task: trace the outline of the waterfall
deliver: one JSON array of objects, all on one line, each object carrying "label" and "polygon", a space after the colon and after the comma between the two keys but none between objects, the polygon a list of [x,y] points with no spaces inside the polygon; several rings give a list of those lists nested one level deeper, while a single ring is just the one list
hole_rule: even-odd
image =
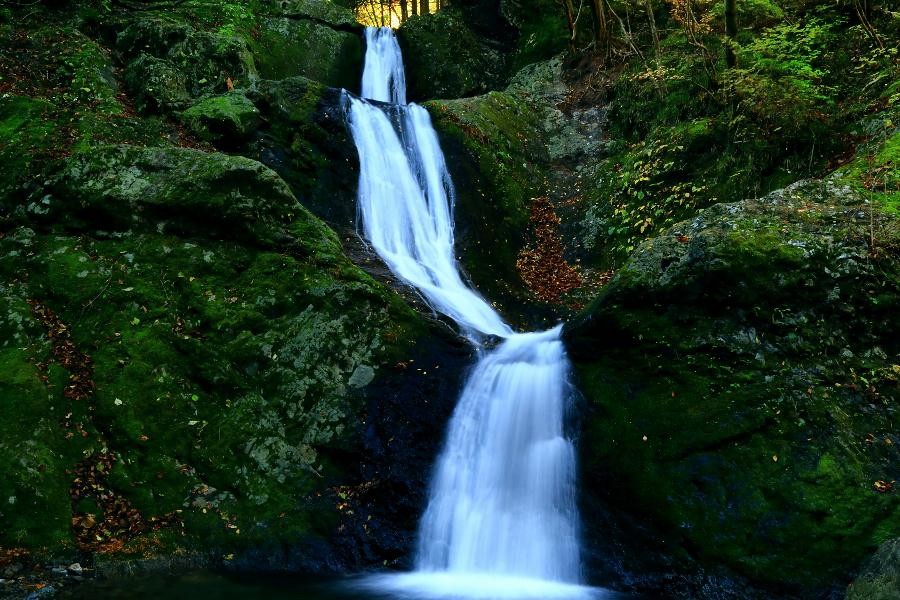
[{"label": "waterfall", "polygon": [[[427,110],[414,104],[405,104],[405,80],[400,49],[390,28],[368,28],[362,99],[349,97],[349,124],[360,159],[358,210],[363,235],[396,276],[419,291],[433,309],[453,319],[478,350],[478,361],[468,378],[449,425],[445,445],[435,467],[428,505],[420,523],[415,573],[377,578],[381,589],[424,595],[478,597],[551,597],[584,595],[589,588],[580,587],[581,569],[575,489],[576,454],[564,426],[571,396],[567,381],[569,365],[560,336],[561,326],[544,332],[517,334],[461,276],[454,254],[454,188]],[[482,344],[487,335],[502,338],[497,348],[486,349]]]}]

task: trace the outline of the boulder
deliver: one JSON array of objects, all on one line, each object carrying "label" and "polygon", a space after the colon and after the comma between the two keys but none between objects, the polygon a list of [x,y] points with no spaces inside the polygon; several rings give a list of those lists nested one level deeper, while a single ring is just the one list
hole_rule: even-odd
[{"label": "boulder", "polygon": [[410,17],[398,31],[398,39],[404,56],[409,98],[416,101],[430,99],[450,99],[471,96],[502,88],[505,74],[505,58],[502,49],[475,33],[468,25],[462,13],[450,7],[430,15]]},{"label": "boulder", "polygon": [[564,331],[588,407],[581,444],[586,489],[659,528],[666,540],[709,564],[724,565],[754,580],[813,597],[842,580],[872,549],[900,531],[900,508],[892,482],[900,478],[900,442],[895,427],[900,389],[900,326],[895,316],[900,306],[900,224],[892,214],[870,207],[856,191],[837,180],[801,182],[760,199],[717,205],[642,244],[590,307]]},{"label": "boulder", "polygon": [[260,76],[269,79],[281,79],[298,76],[302,76],[330,86],[358,90],[361,78],[364,50],[362,40],[363,27],[357,23],[352,11],[332,2],[321,0],[296,0],[282,2],[273,12],[260,16],[257,32],[249,41],[257,60]]},{"label": "boulder", "polygon": [[74,226],[103,228],[110,231],[145,230],[212,237],[225,235],[262,242],[274,240],[295,216],[308,214],[279,175],[257,162],[246,158],[185,148],[150,148],[124,146],[96,147],[89,152],[74,155],[67,160],[49,187],[49,193],[21,208],[19,212],[47,222],[64,220]]},{"label": "boulder", "polygon": [[221,96],[211,97],[200,101],[182,113],[182,121],[201,139],[223,146],[234,146],[246,140],[261,125],[260,112],[244,94],[232,92]]},{"label": "boulder", "polygon": [[134,96],[139,109],[164,113],[186,109],[193,99],[209,94],[220,94],[233,87],[247,86],[257,77],[257,70],[253,57],[245,40],[238,36],[224,33],[197,31],[184,24],[161,18],[142,18],[123,28],[117,36],[117,47],[128,62],[123,77],[126,89]]}]

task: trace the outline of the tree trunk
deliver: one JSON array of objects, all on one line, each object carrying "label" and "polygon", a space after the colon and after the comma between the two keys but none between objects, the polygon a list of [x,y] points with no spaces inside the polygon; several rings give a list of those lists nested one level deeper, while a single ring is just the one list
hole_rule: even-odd
[{"label": "tree trunk", "polygon": [[726,63],[728,67],[734,67],[736,63],[736,59],[732,45],[736,37],[737,33],[736,0],[725,0],[724,10],[725,26],[725,33],[727,38],[726,43]]},{"label": "tree trunk", "polygon": [[401,23],[405,22],[408,18],[409,14],[408,13],[408,6],[409,0],[400,0],[401,16]]},{"label": "tree trunk", "polygon": [[568,29],[570,34],[569,45],[571,50],[574,51],[574,43],[577,35],[574,6],[572,0],[565,0],[565,5]]},{"label": "tree trunk", "polygon": [[650,28],[655,53],[656,57],[657,67],[660,67],[661,63],[661,53],[659,37],[651,0],[645,0],[645,7]]},{"label": "tree trunk", "polygon": [[869,18],[870,17],[871,9],[870,3],[866,0],[853,0],[853,5],[861,24],[869,37],[882,49],[884,49],[884,44],[871,22]]},{"label": "tree trunk", "polygon": [[411,3],[411,15],[415,17],[418,13],[418,0],[412,0]]},{"label": "tree trunk", "polygon": [[598,50],[606,50],[608,46],[608,28],[607,17],[605,7],[605,0],[592,0],[591,8],[595,18],[595,26],[596,24],[595,37],[597,42]]},{"label": "tree trunk", "polygon": [[429,0],[420,0],[420,15],[425,15],[429,14],[430,11],[429,6]]}]

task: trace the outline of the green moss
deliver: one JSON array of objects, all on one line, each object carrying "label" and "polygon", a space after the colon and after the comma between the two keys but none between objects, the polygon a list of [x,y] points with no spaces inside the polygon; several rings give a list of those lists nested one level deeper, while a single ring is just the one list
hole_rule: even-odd
[{"label": "green moss", "polygon": [[[4,340],[0,349],[0,405],[4,418],[0,424],[0,515],[5,525],[0,531],[0,546],[63,549],[71,547],[68,477],[64,472],[67,460],[76,460],[84,446],[80,439],[67,440],[56,425],[68,409],[61,395],[67,379],[58,371],[52,370],[46,374],[53,389],[44,384],[36,364],[49,358],[49,345],[41,328],[31,319],[30,308],[25,302],[23,286],[0,284],[0,334]],[[2,249],[2,254],[7,257],[14,251],[11,244]]]},{"label": "green moss", "polygon": [[46,117],[54,108],[49,102],[18,96],[5,96],[0,99],[0,182],[0,208],[9,210],[9,203],[18,192],[18,188],[29,179],[29,168],[36,158],[36,149],[45,147],[53,137],[54,124]]},{"label": "green moss", "polygon": [[474,173],[465,171],[465,163],[459,160],[455,171],[458,207],[457,212],[468,240],[460,249],[464,265],[475,283],[487,296],[500,302],[524,294],[515,266],[518,253],[524,245],[524,237],[527,231],[531,200],[540,193],[544,183],[541,170],[536,164],[547,160],[540,122],[540,114],[520,96],[513,93],[492,92],[477,98],[430,102],[426,105],[433,116],[435,126],[447,141],[445,151],[453,152],[454,145],[461,146],[474,167]]},{"label": "green moss", "polygon": [[91,105],[96,112],[112,115],[121,115],[123,110],[116,96],[118,92],[109,51],[81,34],[77,34],[59,49],[66,74],[70,81],[68,93],[73,100],[80,104]]},{"label": "green moss", "polygon": [[223,96],[208,98],[199,102],[182,113],[182,120],[202,139],[210,141],[233,145],[238,143],[249,136],[260,124],[259,110],[243,95],[239,93],[230,93]]},{"label": "green moss", "polygon": [[327,25],[308,20],[300,20],[293,18],[271,17],[263,19],[258,33],[251,41],[251,48],[257,58],[260,76],[269,79],[283,79],[288,77],[303,76],[332,87],[341,87],[353,90],[357,89],[362,75],[363,45],[360,36],[348,31],[334,29]]},{"label": "green moss", "polygon": [[756,201],[719,205],[645,243],[604,290],[586,319],[569,330],[570,347],[579,369],[581,388],[595,407],[584,446],[586,467],[609,496],[661,524],[668,537],[709,561],[722,562],[757,580],[811,590],[840,578],[900,523],[894,499],[873,489],[875,480],[895,478],[896,444],[890,425],[900,387],[891,367],[900,357],[891,310],[900,300],[895,259],[883,256],[876,267],[870,260],[865,225],[845,210],[863,199],[838,185],[809,182]]},{"label": "green moss", "polygon": [[[73,329],[76,345],[94,359],[96,388],[90,420],[119,458],[109,482],[147,516],[184,509],[188,536],[181,544],[201,539],[204,546],[254,544],[296,540],[316,530],[309,510],[331,510],[313,498],[325,483],[339,478],[345,467],[330,458],[331,449],[352,449],[364,390],[350,383],[359,368],[378,375],[380,364],[405,354],[401,349],[423,333],[420,320],[393,295],[347,262],[333,233],[305,212],[289,230],[302,236],[294,253],[252,250],[231,242],[181,238],[157,234],[120,234],[111,238],[32,235],[27,260],[4,264],[3,279],[27,278],[31,295],[45,299]],[[17,414],[18,435],[5,437],[17,449],[21,435],[36,435],[20,423],[38,419],[45,431],[34,447],[49,469],[45,476],[60,475],[58,487],[47,486],[48,501],[60,503],[58,525],[47,536],[67,534],[67,481],[62,472],[78,459],[55,456],[47,445],[54,435],[65,441],[55,421],[45,418],[48,392],[31,365],[8,362],[26,360],[17,344],[2,353],[8,379],[0,384],[16,390]],[[14,486],[3,497],[33,498],[35,481],[17,466],[3,484]],[[21,510],[15,531],[29,529],[29,520],[51,509],[35,500],[34,512]],[[17,542],[28,546],[57,543],[36,535]],[[15,242],[6,237],[1,246],[6,253]],[[317,523],[338,519],[316,513]],[[35,394],[28,403],[21,394]],[[56,410],[69,410],[64,402]]]},{"label": "green moss", "polygon": [[305,211],[297,202],[285,183],[276,174],[259,163],[245,158],[181,148],[139,148],[127,146],[94,147],[90,152],[72,156],[55,180],[54,191],[45,204],[29,206],[28,210],[49,219],[65,215],[81,223],[97,220],[114,229],[144,228],[196,233],[206,231],[214,234],[228,231],[265,241],[277,236],[280,224]]},{"label": "green moss", "polygon": [[862,148],[851,162],[837,171],[835,175],[836,179],[849,185],[894,214],[900,211],[900,179],[897,167],[900,162],[900,134],[889,116],[875,121],[879,125],[876,139]]},{"label": "green moss", "polygon": [[479,37],[468,25],[461,12],[450,6],[430,15],[410,17],[398,31],[398,39],[403,52],[410,97],[417,100],[437,98],[448,99],[470,96],[500,88],[505,70],[505,57]]},{"label": "green moss", "polygon": [[228,80],[235,87],[248,87],[257,76],[255,62],[245,39],[235,34],[199,31],[166,18],[143,18],[134,21],[119,34],[117,45],[129,58],[123,77],[124,84],[135,98],[138,108],[143,111],[166,113],[182,110],[190,106],[192,100],[210,94],[220,94],[228,90]]}]

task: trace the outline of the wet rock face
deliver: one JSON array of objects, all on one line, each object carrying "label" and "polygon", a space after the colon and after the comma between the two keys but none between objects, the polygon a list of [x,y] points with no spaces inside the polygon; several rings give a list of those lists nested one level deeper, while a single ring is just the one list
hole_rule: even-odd
[{"label": "wet rock face", "polygon": [[341,90],[327,87],[304,77],[292,77],[277,81],[264,80],[246,94],[259,109],[267,126],[259,130],[243,151],[273,169],[289,184],[303,204],[344,236],[355,230],[356,214],[355,200],[358,176],[358,157],[345,123],[344,99]]},{"label": "wet rock face", "polygon": [[835,181],[802,182],[758,200],[717,205],[642,245],[582,317],[569,325],[565,333],[589,407],[582,444],[586,488],[660,528],[667,541],[709,564],[723,564],[752,579],[780,588],[799,590],[811,597],[842,581],[853,566],[900,527],[900,507],[883,484],[898,479],[898,438],[893,427],[900,393],[900,347],[895,313],[900,303],[897,218],[877,211],[873,215],[861,197]]},{"label": "wet rock face", "polygon": [[847,590],[846,600],[897,600],[900,596],[900,538],[896,538],[883,544],[878,550],[863,566],[859,574]]}]

